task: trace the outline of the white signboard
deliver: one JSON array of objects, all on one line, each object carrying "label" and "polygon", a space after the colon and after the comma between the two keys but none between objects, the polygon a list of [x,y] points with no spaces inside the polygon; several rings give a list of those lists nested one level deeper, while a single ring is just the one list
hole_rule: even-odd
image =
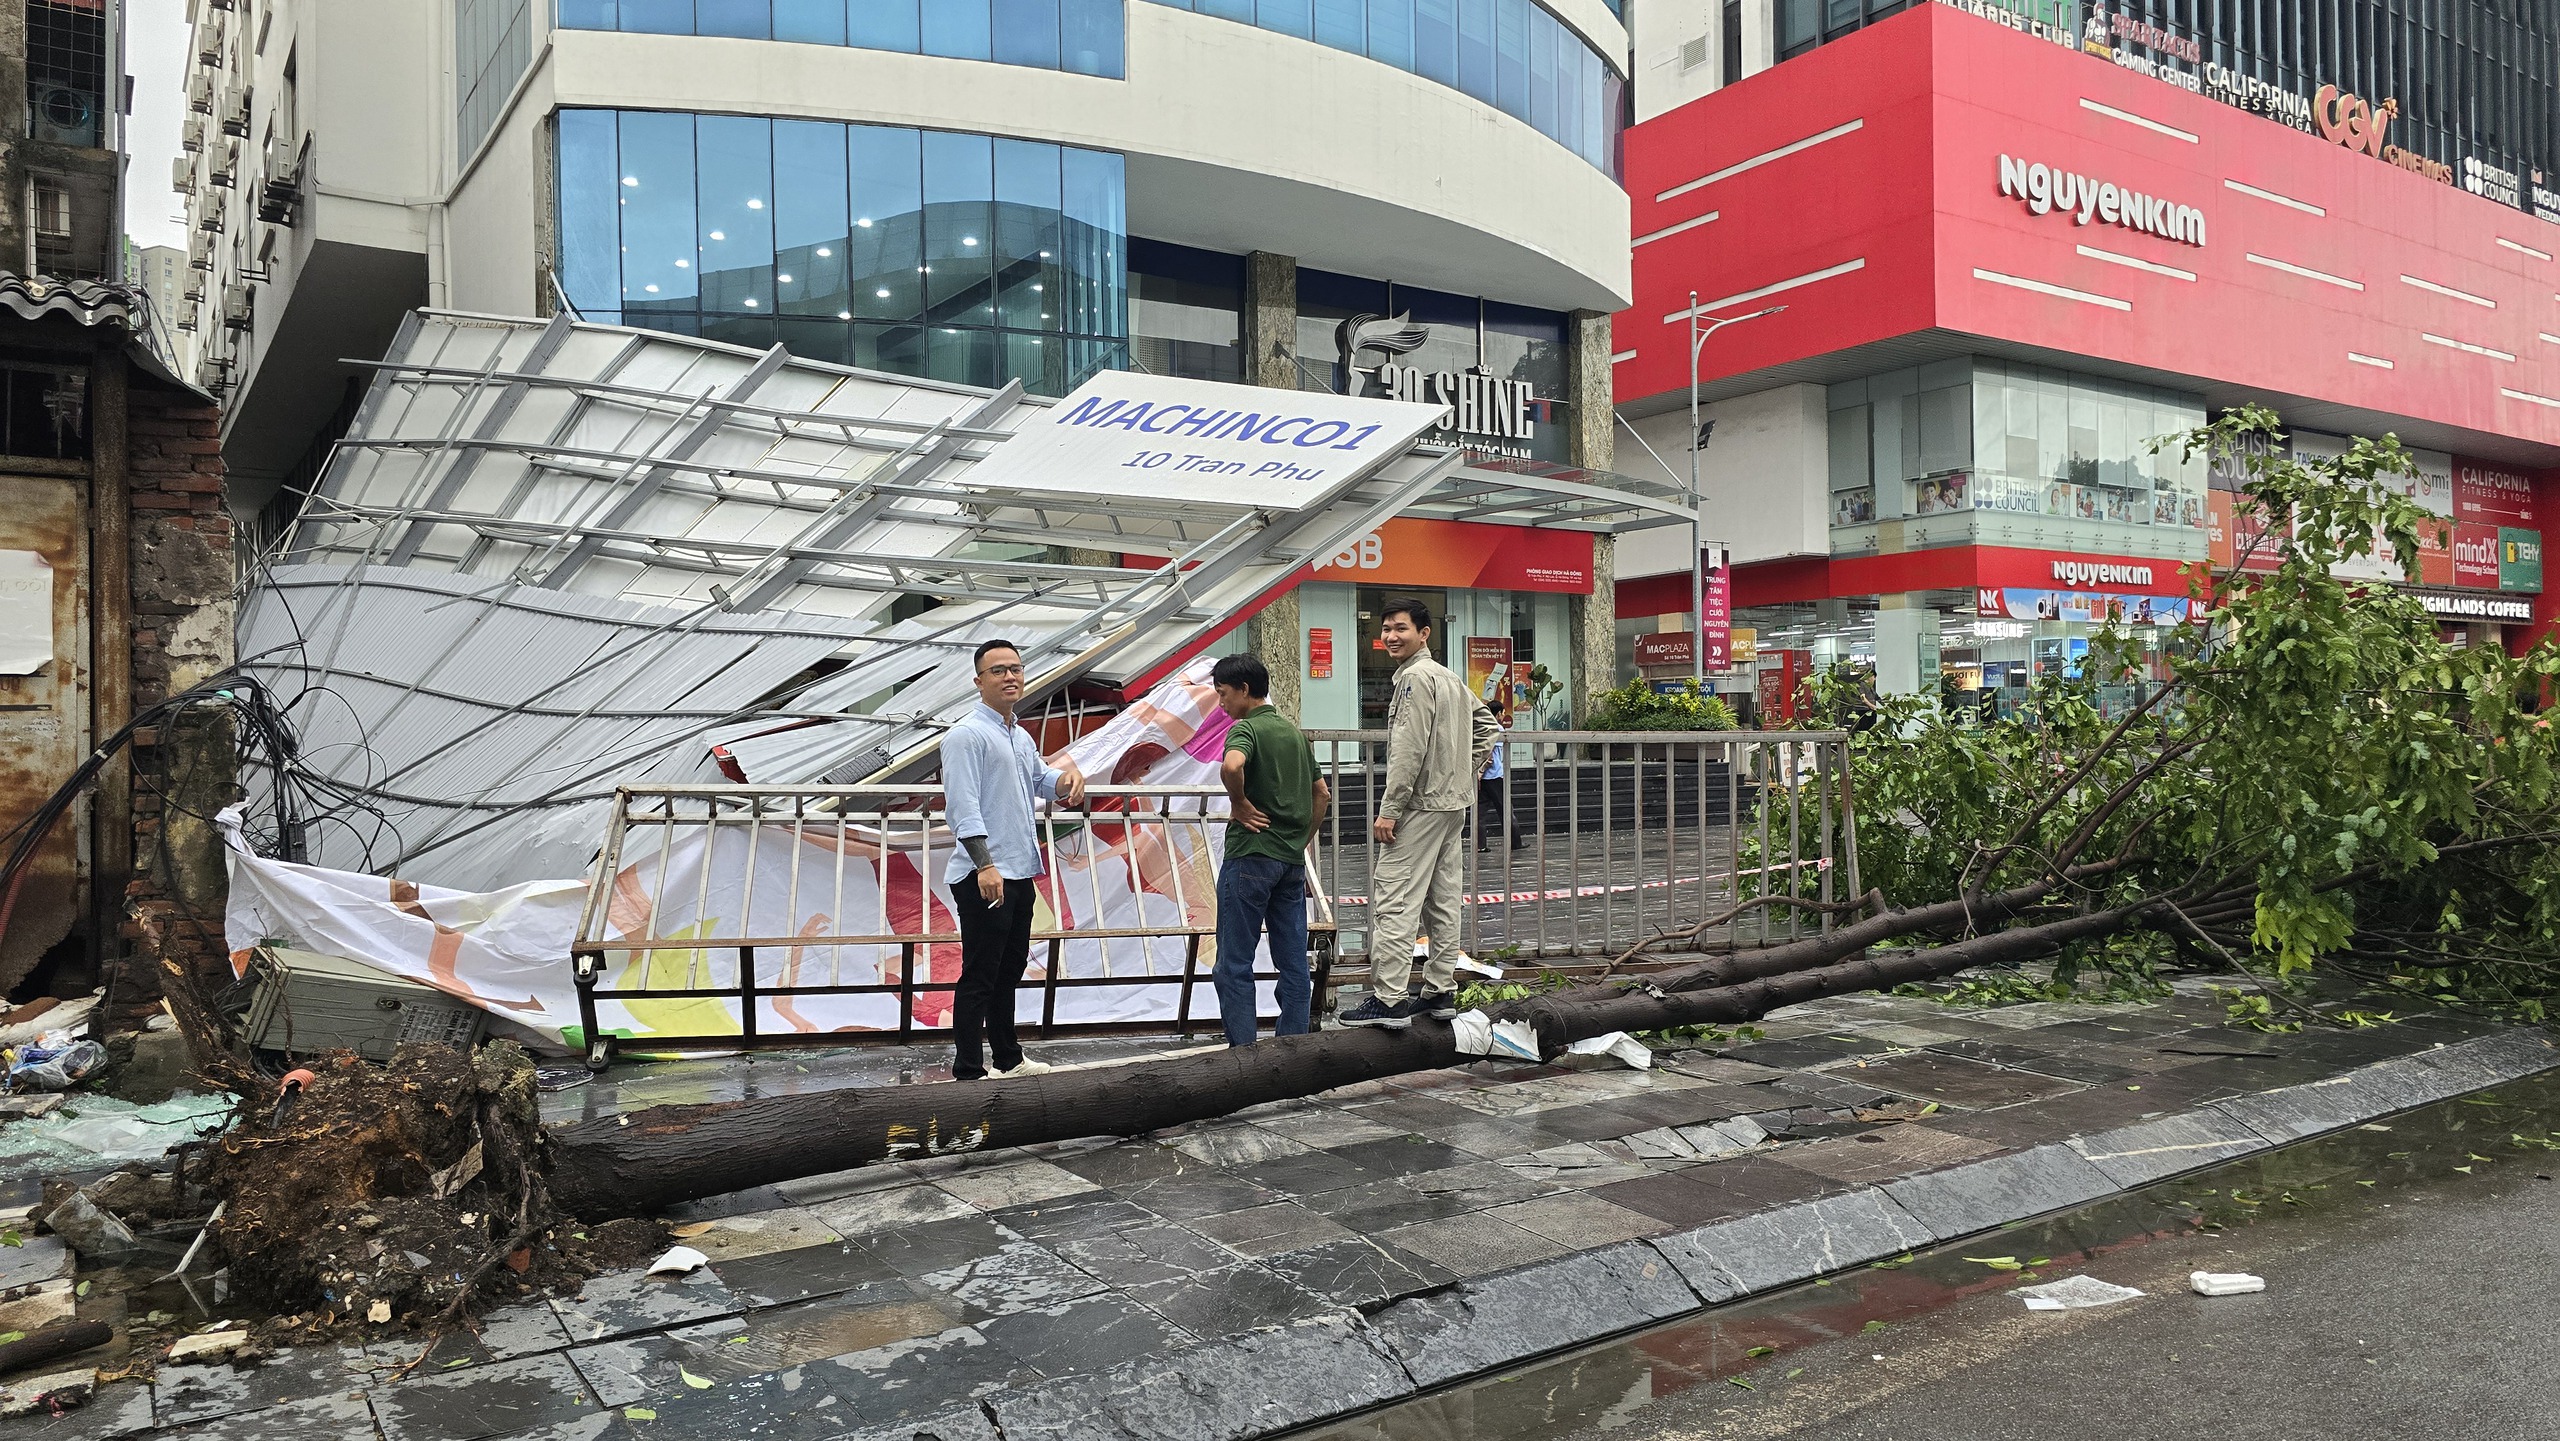
[{"label": "white signboard", "polygon": [[1103,371],[1056,405],[1040,413],[970,472],[969,484],[987,489],[1208,502],[1260,508],[1301,509],[1320,503],[1361,473],[1400,452],[1443,418],[1442,406]]},{"label": "white signboard", "polygon": [[40,552],[0,549],[0,675],[31,675],[45,670],[54,659],[52,569]]}]

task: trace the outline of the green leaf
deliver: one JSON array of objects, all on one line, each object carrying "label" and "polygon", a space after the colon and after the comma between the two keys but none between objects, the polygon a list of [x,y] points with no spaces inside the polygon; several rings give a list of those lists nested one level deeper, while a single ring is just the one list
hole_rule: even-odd
[{"label": "green leaf", "polygon": [[1785,1373],[1784,1379],[1792,1380],[1804,1374],[1804,1368],[1799,1367],[1791,1369]]},{"label": "green leaf", "polygon": [[24,1246],[25,1242],[24,1236],[14,1228],[0,1227],[0,1246],[11,1248],[19,1248]]},{"label": "green leaf", "polygon": [[1777,1348],[1764,1345],[1748,1349],[1745,1354],[1751,1358],[1760,1358],[1775,1354]]},{"label": "green leaf", "polygon": [[2023,1263],[2013,1256],[1988,1257],[1990,1258],[1968,1257],[1962,1259],[1972,1263],[1984,1265],[1996,1271],[2013,1272],[2023,1269]]},{"label": "green leaf", "polygon": [[75,1286],[74,1291],[75,1297],[86,1298],[92,1289],[92,1282],[82,1281]]},{"label": "green leaf", "polygon": [[1887,1328],[1887,1324],[1881,1320],[1869,1320],[1862,1328],[1862,1332],[1867,1333],[1881,1332]]},{"label": "green leaf", "polygon": [[1746,1390],[1757,1390],[1750,1382],[1739,1376],[1726,1377],[1726,1384]]},{"label": "green leaf", "polygon": [[686,1369],[680,1366],[679,1371],[680,1378],[686,1386],[695,1389],[710,1389],[714,1384],[711,1380],[697,1376]]},{"label": "green leaf", "polygon": [[657,1413],[651,1408],[640,1406],[630,1406],[623,1409],[623,1415],[628,1419],[636,1421],[653,1421],[657,1419]]},{"label": "green leaf", "polygon": [[23,1331],[11,1331],[0,1334],[0,1345],[5,1345],[23,1339],[25,1334]]}]

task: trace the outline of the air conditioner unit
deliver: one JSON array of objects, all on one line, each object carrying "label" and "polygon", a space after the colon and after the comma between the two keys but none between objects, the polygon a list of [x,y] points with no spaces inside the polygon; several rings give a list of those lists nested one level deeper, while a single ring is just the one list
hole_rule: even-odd
[{"label": "air conditioner unit", "polygon": [[221,128],[224,134],[237,138],[245,137],[249,133],[252,92],[250,86],[238,85],[227,91],[221,113]]},{"label": "air conditioner unit", "polygon": [[199,230],[211,234],[219,234],[226,229],[227,213],[221,197],[210,197],[208,204],[204,204],[198,214],[196,223]]},{"label": "air conditioner unit", "polygon": [[212,159],[208,176],[208,183],[216,187],[231,188],[236,184],[239,167],[241,146],[237,141],[216,149]]},{"label": "air conditioner unit", "polygon": [[266,184],[271,187],[278,185],[299,185],[303,144],[292,137],[276,136],[267,143],[265,154]]},{"label": "air conditioner unit", "polygon": [[205,146],[210,123],[207,116],[189,110],[186,116],[182,131],[182,149],[189,154],[201,153]]},{"label": "air conditioner unit", "polygon": [[212,72],[200,69],[192,74],[188,83],[188,104],[191,111],[208,116],[212,113],[216,96],[216,78]]},{"label": "air conditioner unit", "polygon": [[101,98],[97,93],[64,86],[31,87],[31,137],[39,142],[93,148],[101,146]]},{"label": "air conditioner unit", "polygon": [[208,22],[198,26],[195,33],[196,60],[201,66],[218,68],[223,64],[227,38],[227,27],[220,19],[209,18]]},{"label": "air conditioner unit", "polygon": [[192,196],[197,192],[194,158],[183,154],[173,158],[172,189],[180,194]]},{"label": "air conditioner unit", "polygon": [[265,178],[259,190],[258,213],[260,219],[270,224],[291,225],[301,198],[302,173],[308,152],[308,138],[297,145],[282,137],[277,137],[268,144]]}]

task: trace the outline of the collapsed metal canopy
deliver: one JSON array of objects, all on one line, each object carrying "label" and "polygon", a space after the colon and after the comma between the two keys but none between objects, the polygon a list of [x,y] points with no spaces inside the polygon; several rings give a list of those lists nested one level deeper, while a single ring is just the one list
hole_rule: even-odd
[{"label": "collapsed metal canopy", "polygon": [[[243,668],[271,688],[303,740],[293,772],[255,779],[290,791],[304,860],[474,890],[585,869],[616,785],[640,782],[848,783],[914,771],[973,700],[967,651],[999,633],[1024,647],[1036,701],[1080,679],[1127,685],[1152,677],[1311,563],[1400,512],[1504,518],[1610,532],[1689,519],[1670,493],[1591,473],[1463,471],[1457,453],[1417,446],[1347,476],[1305,510],[1005,490],[972,481],[978,463],[1048,404],[1012,385],[993,391],[871,372],[637,329],[423,311],[408,318],[302,514],[254,574],[239,624]],[[1149,568],[1122,564],[1131,553],[1173,557]]]}]

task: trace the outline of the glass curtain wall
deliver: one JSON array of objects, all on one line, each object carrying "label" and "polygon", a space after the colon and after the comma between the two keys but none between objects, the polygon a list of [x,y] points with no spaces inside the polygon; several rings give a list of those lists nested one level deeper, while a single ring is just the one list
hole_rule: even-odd
[{"label": "glass curtain wall", "polygon": [[1246,265],[1241,257],[1133,237],[1129,242],[1131,367],[1143,373],[1236,383],[1245,381],[1241,334]]},{"label": "glass curtain wall", "polygon": [[1621,175],[1620,139],[1626,103],[1625,84],[1614,67],[1570,28],[1532,0],[1152,0],[1174,8],[1225,18],[1358,54],[1468,93],[1520,119],[1614,177]]},{"label": "glass curtain wall", "polygon": [[1124,75],[1124,0],[558,0],[558,24],[563,28],[717,36],[842,46],[989,61],[1113,78]]},{"label": "glass curtain wall", "polygon": [[1829,463],[1835,551],[1867,549],[1876,522],[1904,522],[1906,543],[2098,544],[2136,554],[2184,555],[2200,546],[2207,526],[2205,461],[2152,443],[2204,424],[2202,396],[2017,363],[1961,357],[1829,386]]},{"label": "glass curtain wall", "polygon": [[1126,365],[1125,183],[1120,155],[1038,142],[909,128],[669,112],[565,110],[558,114],[559,276],[570,303],[586,317],[764,348],[778,341],[803,357],[984,386],[1018,378],[1035,393],[1062,395],[1096,370]]},{"label": "glass curtain wall", "polygon": [[457,134],[464,153],[474,150],[493,124],[499,109],[531,60],[531,17],[530,0],[457,0],[454,13],[457,101]]}]

